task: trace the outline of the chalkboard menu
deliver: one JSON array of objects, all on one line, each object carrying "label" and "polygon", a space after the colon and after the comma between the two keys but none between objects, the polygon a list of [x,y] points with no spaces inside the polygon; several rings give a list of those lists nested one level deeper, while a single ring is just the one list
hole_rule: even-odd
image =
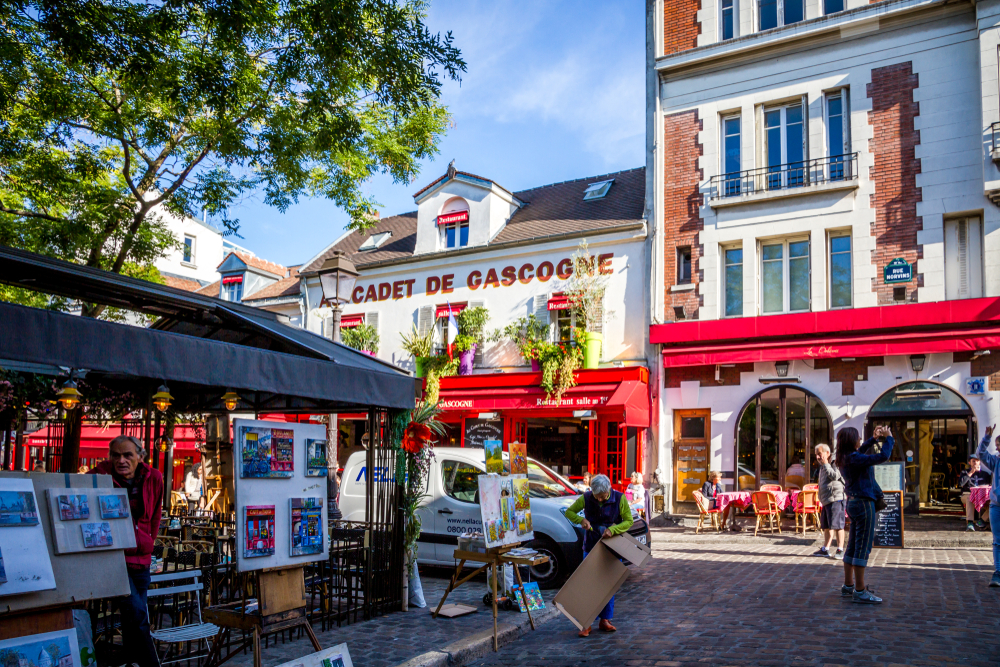
[{"label": "chalkboard menu", "polygon": [[903,491],[905,482],[904,477],[904,462],[893,462],[877,465],[873,467],[875,479],[883,491]]},{"label": "chalkboard menu", "polygon": [[469,447],[484,448],[484,440],[494,440],[503,441],[503,422],[502,418],[492,419],[466,418],[464,428],[464,446]]},{"label": "chalkboard menu", "polygon": [[884,491],[884,497],[887,507],[877,513],[874,540],[874,548],[903,548],[903,525],[902,502],[902,491]]}]

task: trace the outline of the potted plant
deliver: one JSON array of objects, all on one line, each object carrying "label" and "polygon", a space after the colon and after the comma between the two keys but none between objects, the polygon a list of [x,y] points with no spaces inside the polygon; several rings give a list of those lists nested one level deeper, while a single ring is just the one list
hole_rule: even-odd
[{"label": "potted plant", "polygon": [[422,378],[426,376],[426,361],[432,355],[434,331],[433,328],[429,329],[426,334],[420,334],[418,329],[415,324],[410,332],[401,334],[402,344],[402,349],[412,355],[415,361],[415,377]]},{"label": "potted plant", "polygon": [[604,312],[604,298],[607,288],[608,277],[600,273],[596,258],[590,254],[586,239],[580,245],[578,250],[572,257],[574,269],[566,291],[577,317],[576,324],[583,333],[578,339],[584,345],[583,367],[587,369],[598,368],[603,342],[602,327],[605,316],[613,314]]},{"label": "potted plant", "polygon": [[479,306],[472,308],[466,308],[459,313],[456,318],[459,328],[459,332],[454,341],[455,348],[459,353],[459,364],[458,371],[460,375],[470,375],[473,370],[473,363],[477,348],[485,343],[488,335],[486,327],[489,320],[489,311],[484,307]]},{"label": "potted plant", "polygon": [[429,404],[436,404],[438,400],[440,388],[440,377],[453,376],[457,374],[459,360],[449,358],[445,353],[425,358],[425,369],[426,373],[425,390],[425,401]]},{"label": "potted plant", "polygon": [[348,346],[373,356],[377,353],[380,341],[378,332],[374,325],[368,324],[361,324],[355,327],[347,329],[341,331],[341,338],[343,343]]},{"label": "potted plant", "polygon": [[503,336],[514,343],[522,357],[531,363],[532,371],[540,371],[539,353],[541,344],[547,344],[549,326],[538,320],[534,313],[526,317],[521,317],[503,329]]},{"label": "potted plant", "polygon": [[542,374],[541,387],[546,391],[547,399],[558,405],[565,391],[576,385],[576,372],[582,365],[584,353],[583,348],[576,342],[582,338],[578,335],[575,340],[553,343],[545,342],[538,344],[537,348]]}]

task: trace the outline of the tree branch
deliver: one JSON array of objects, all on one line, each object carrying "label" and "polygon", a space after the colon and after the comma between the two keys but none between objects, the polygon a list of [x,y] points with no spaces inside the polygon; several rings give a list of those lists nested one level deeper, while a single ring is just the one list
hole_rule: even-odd
[{"label": "tree branch", "polygon": [[66,221],[62,218],[43,213],[21,209],[10,209],[0,204],[0,212],[22,217],[48,220],[49,221],[62,223]]}]

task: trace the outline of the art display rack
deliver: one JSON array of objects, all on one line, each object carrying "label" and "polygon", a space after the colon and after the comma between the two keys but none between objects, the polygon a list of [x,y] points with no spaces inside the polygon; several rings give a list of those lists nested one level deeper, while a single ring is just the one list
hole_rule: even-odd
[{"label": "art display rack", "polygon": [[[436,619],[449,594],[458,587],[468,582],[482,572],[491,569],[492,589],[493,649],[498,652],[497,603],[497,583],[501,564],[512,564],[515,576],[523,596],[523,583],[518,566],[534,566],[543,564],[549,561],[549,557],[539,554],[532,557],[521,557],[509,555],[508,552],[519,547],[520,543],[486,549],[485,553],[455,549],[453,556],[459,562],[452,576],[444,595],[432,615]],[[465,577],[461,576],[466,562],[481,563],[483,564]],[[529,609],[525,607],[532,630],[536,629]]]}]

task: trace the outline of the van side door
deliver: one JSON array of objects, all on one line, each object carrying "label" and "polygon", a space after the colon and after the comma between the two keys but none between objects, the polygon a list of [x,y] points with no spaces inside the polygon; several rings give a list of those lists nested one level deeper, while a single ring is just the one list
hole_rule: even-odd
[{"label": "van side door", "polygon": [[443,458],[440,462],[440,493],[435,493],[430,509],[433,515],[437,560],[451,562],[459,535],[470,530],[482,530],[481,512],[478,500],[478,476],[485,473],[483,469],[471,463],[454,458]]}]

